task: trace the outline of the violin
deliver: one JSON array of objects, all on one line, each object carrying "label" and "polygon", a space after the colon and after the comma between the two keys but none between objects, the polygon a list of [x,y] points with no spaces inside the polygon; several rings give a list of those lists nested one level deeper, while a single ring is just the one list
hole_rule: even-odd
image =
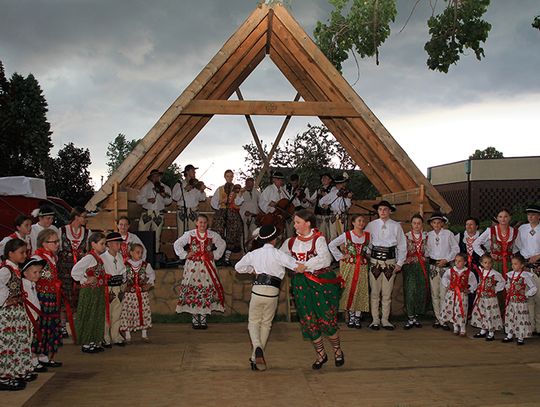
[{"label": "violin", "polygon": [[154,183],[154,191],[158,194],[166,197],[170,197],[170,194],[166,193],[164,185],[160,182],[158,181]]},{"label": "violin", "polygon": [[202,192],[207,189],[211,189],[207,187],[206,186],[203,181],[201,181],[195,178],[191,178],[188,182],[188,186],[189,186]]},{"label": "violin", "polygon": [[337,195],[338,197],[351,198],[353,194],[351,190],[345,188],[343,189],[338,190]]}]

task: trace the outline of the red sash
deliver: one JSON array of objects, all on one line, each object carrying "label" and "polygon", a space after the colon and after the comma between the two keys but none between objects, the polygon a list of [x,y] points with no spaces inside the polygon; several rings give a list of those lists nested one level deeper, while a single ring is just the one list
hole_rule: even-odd
[{"label": "red sash", "polygon": [[190,259],[194,261],[201,261],[203,262],[214,285],[216,289],[220,303],[223,307],[225,305],[224,300],[224,290],[218,276],[217,271],[214,265],[212,256],[212,252],[207,251],[206,247],[210,244],[210,240],[206,231],[204,240],[197,239],[196,237],[192,237],[190,242],[189,249],[191,252],[192,248],[193,239],[197,240],[197,252],[193,253]]},{"label": "red sash", "polygon": [[137,270],[134,269],[132,263],[131,265],[128,260],[127,264],[132,268],[133,276],[134,286],[138,304],[139,320],[141,327],[143,324],[143,311],[142,290],[140,284],[140,275],[139,271],[145,267],[146,267],[147,263],[142,261],[141,267]]},{"label": "red sash", "polygon": [[[466,281],[468,287],[468,279],[470,271],[468,268],[460,277],[453,268],[450,270],[451,274],[451,281],[449,289],[453,291],[453,300],[455,305],[456,299],[459,301],[459,308],[462,318],[466,318],[463,302],[463,295],[462,290],[466,290],[461,284],[462,281]],[[453,307],[453,319],[455,316],[455,307]]]},{"label": "red sash", "polygon": [[520,279],[523,272],[524,271],[520,271],[518,275],[511,278],[510,285],[508,290],[506,294],[505,305],[505,309],[506,309],[510,301],[511,297],[515,295],[518,297],[523,300],[525,296],[523,295],[517,295],[519,294],[516,290],[515,285]]},{"label": "red sash", "polygon": [[23,293],[24,297],[24,307],[28,317],[34,328],[34,332],[36,336],[38,341],[41,341],[42,337],[41,331],[38,319],[33,316],[32,310],[38,314],[38,317],[42,316],[41,310],[28,300],[28,294],[25,290]]},{"label": "red sash", "polygon": [[[369,232],[364,232],[365,239],[363,244],[357,245],[352,241],[351,231],[346,231],[346,238],[350,243],[355,245],[356,250],[355,263],[355,267],[349,295],[347,300],[347,304],[346,309],[351,310],[352,303],[356,290],[359,278],[360,266],[364,263],[364,259],[362,255],[362,250],[367,241],[369,243],[370,236]],[[340,285],[342,284],[340,281]]]}]

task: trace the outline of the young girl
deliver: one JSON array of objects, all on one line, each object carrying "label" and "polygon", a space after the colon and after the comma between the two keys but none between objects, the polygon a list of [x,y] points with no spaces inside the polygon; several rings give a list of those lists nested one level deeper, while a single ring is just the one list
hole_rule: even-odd
[{"label": "young girl", "polygon": [[82,345],[81,351],[87,353],[96,353],[104,350],[101,345],[104,338],[104,329],[108,306],[108,299],[106,295],[107,283],[103,262],[100,256],[106,251],[106,239],[103,233],[95,232],[90,235],[88,239],[88,254],[75,264],[71,272],[72,278],[80,283],[79,297],[76,318],[76,328],[78,343]]},{"label": "young girl", "polygon": [[24,215],[19,215],[15,220],[15,225],[16,231],[13,233],[5,237],[0,243],[0,257],[4,258],[4,251],[5,245],[9,240],[13,239],[18,238],[24,241],[27,245],[27,258],[31,255],[32,251],[31,247],[30,234],[32,226],[32,218],[28,216]]},{"label": "young girl", "polygon": [[502,329],[503,326],[497,297],[497,293],[502,291],[505,286],[505,281],[501,274],[493,269],[493,261],[491,257],[485,254],[480,259],[481,268],[479,272],[480,281],[476,293],[476,299],[474,303],[471,322],[471,325],[482,329],[480,332],[474,335],[474,338],[484,338],[488,341],[493,341],[495,331]]},{"label": "young girl", "polygon": [[118,231],[121,235],[122,239],[120,250],[125,263],[129,258],[130,244],[136,243],[142,246],[143,248],[142,260],[146,260],[147,251],[144,245],[140,239],[136,234],[129,233],[130,223],[130,219],[126,216],[122,216],[116,221]]},{"label": "young girl", "polygon": [[422,328],[422,324],[418,320],[418,316],[426,313],[426,306],[429,299],[429,288],[428,265],[426,261],[426,254],[427,233],[423,231],[423,217],[419,214],[414,214],[411,219],[411,230],[405,234],[407,241],[407,257],[403,267],[405,307],[408,316],[408,320],[404,326],[405,331],[414,327]]},{"label": "young girl", "polygon": [[515,334],[518,345],[524,345],[524,338],[532,334],[532,326],[529,317],[529,311],[527,298],[535,295],[538,289],[532,279],[532,274],[524,269],[525,260],[521,255],[517,254],[513,256],[511,261],[512,271],[507,274],[506,287],[506,294],[505,315],[504,324],[506,335],[502,342],[507,343],[512,342]]},{"label": "young girl", "polygon": [[206,215],[200,214],[196,220],[197,229],[186,232],[174,243],[174,250],[180,259],[186,259],[176,312],[180,313],[185,312],[192,314],[192,329],[207,329],[206,315],[214,311],[224,312],[224,292],[218,276],[214,260],[222,256],[226,246],[225,241],[215,232],[208,229],[208,219]]},{"label": "young girl", "polygon": [[[365,218],[361,215],[352,215],[352,219],[353,230],[345,232],[329,243],[328,247],[334,258],[340,262],[340,273],[345,282],[345,288],[340,299],[339,309],[347,312],[348,321],[347,326],[350,328],[361,328],[361,312],[369,312],[368,268],[367,251],[370,241],[370,236],[369,232],[364,231],[366,224]],[[344,251],[340,251],[340,246],[344,246]]]},{"label": "young girl", "polygon": [[21,274],[18,264],[24,262],[27,248],[26,243],[20,239],[16,238],[6,242],[4,254],[6,259],[0,266],[0,390],[12,391],[25,389],[25,379],[32,379],[33,366],[31,360],[32,327],[23,304],[24,298],[22,289]]},{"label": "young girl", "polygon": [[468,293],[476,291],[477,282],[473,273],[466,267],[467,255],[460,253],[455,256],[455,265],[445,272],[441,280],[441,285],[447,289],[442,310],[441,311],[443,322],[452,322],[454,327],[454,334],[462,336],[466,336],[466,330],[468,303]]},{"label": "young girl", "polygon": [[143,260],[143,254],[144,248],[142,244],[132,243],[130,246],[130,257],[126,263],[126,273],[127,283],[126,290],[122,306],[120,330],[124,332],[124,336],[128,344],[131,340],[131,332],[141,330],[143,341],[148,342],[147,329],[152,327],[151,313],[148,293],[153,287],[155,279],[155,273],[151,265]]},{"label": "young girl", "polygon": [[54,360],[56,354],[60,346],[62,346],[62,327],[60,315],[61,295],[61,282],[58,277],[56,252],[57,253],[59,246],[59,237],[55,230],[51,229],[44,229],[39,234],[37,238],[37,246],[34,257],[39,260],[45,260],[47,264],[43,268],[39,279],[36,286],[42,314],[40,320],[40,339],[35,338],[32,345],[32,352],[40,355],[39,360],[41,364],[47,367],[59,367],[63,364]]}]

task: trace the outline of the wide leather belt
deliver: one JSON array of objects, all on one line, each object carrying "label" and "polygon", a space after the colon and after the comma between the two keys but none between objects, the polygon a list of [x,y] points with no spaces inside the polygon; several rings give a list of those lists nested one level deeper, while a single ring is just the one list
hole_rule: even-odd
[{"label": "wide leather belt", "polygon": [[396,258],[396,247],[394,246],[390,247],[374,246],[371,250],[371,258],[377,260],[384,261],[394,259]]},{"label": "wide leather belt", "polygon": [[114,276],[110,276],[108,280],[108,286],[114,287],[115,286],[121,286],[123,283],[123,276],[121,275],[116,275]]},{"label": "wide leather belt", "polygon": [[258,273],[253,284],[256,285],[267,285],[275,287],[279,289],[280,289],[282,280],[280,278],[263,273],[259,274]]}]

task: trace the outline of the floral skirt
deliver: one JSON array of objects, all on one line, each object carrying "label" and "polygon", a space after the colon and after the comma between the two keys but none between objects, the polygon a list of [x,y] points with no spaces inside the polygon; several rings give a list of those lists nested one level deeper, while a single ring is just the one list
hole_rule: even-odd
[{"label": "floral skirt", "polygon": [[78,344],[86,344],[95,343],[100,344],[104,338],[104,330],[106,314],[105,291],[106,287],[82,287],[79,292],[79,298],[75,322]]},{"label": "floral skirt", "polygon": [[218,276],[214,275],[212,271],[207,270],[205,263],[200,261],[187,260],[184,267],[183,278],[179,290],[179,297],[176,309],[177,313],[187,312],[193,314],[209,314],[213,311],[224,312],[223,290]]},{"label": "floral skirt", "polygon": [[467,321],[468,299],[468,293],[462,293],[462,303],[463,313],[462,315],[460,303],[458,296],[454,296],[454,291],[448,290],[445,295],[444,304],[441,310],[441,315],[443,322],[450,322],[463,328],[466,326]]},{"label": "floral skirt", "polygon": [[212,224],[212,230],[219,234],[226,242],[226,249],[236,253],[241,251],[242,247],[243,226],[243,222],[238,211],[231,209],[220,209],[215,212]]},{"label": "floral skirt", "polygon": [[[360,265],[356,279],[355,278],[355,269],[356,265],[353,263],[340,262],[340,274],[345,282],[345,287],[341,295],[339,306],[339,310],[344,310],[369,312],[369,295],[368,272],[368,265]],[[354,289],[351,293],[353,289],[353,285],[355,285]]]},{"label": "floral skirt", "polygon": [[136,293],[126,292],[122,304],[121,321],[120,330],[133,332],[134,331],[151,328],[152,323],[148,292],[141,292],[141,301],[142,317],[140,311],[138,298]]},{"label": "floral skirt", "polygon": [[529,314],[528,304],[519,302],[509,302],[506,308],[505,315],[504,326],[506,334],[511,334],[519,338],[524,338],[532,335],[533,329],[530,321]]},{"label": "floral skirt", "polygon": [[484,298],[480,298],[477,303],[472,312],[471,325],[492,332],[503,329],[503,324],[498,301],[496,297],[490,298],[486,297]]},{"label": "floral skirt", "polygon": [[429,294],[430,290],[429,285],[429,280],[426,285],[426,278],[419,262],[403,265],[403,281],[404,289],[405,309],[408,316],[422,315],[426,313],[426,309],[429,302]]},{"label": "floral skirt", "polygon": [[36,354],[41,354],[48,355],[57,353],[59,348],[63,344],[62,329],[62,325],[60,317],[60,308],[57,302],[57,295],[54,293],[43,292],[38,292],[38,297],[40,304],[42,314],[39,319],[39,324],[41,335],[41,340],[38,340],[35,334],[32,346],[32,352]]},{"label": "floral skirt", "polygon": [[[319,284],[306,278],[302,272],[298,274],[294,274],[291,281],[294,298],[301,328],[302,334],[305,339],[314,340],[318,339],[322,334],[330,336],[336,333],[338,329],[337,319],[340,294],[340,287],[335,284]],[[335,272],[328,272],[318,275],[319,278],[328,279],[336,279]]]},{"label": "floral skirt", "polygon": [[32,325],[22,304],[13,306],[0,307],[0,378],[13,378],[27,374],[33,370],[31,359]]}]

